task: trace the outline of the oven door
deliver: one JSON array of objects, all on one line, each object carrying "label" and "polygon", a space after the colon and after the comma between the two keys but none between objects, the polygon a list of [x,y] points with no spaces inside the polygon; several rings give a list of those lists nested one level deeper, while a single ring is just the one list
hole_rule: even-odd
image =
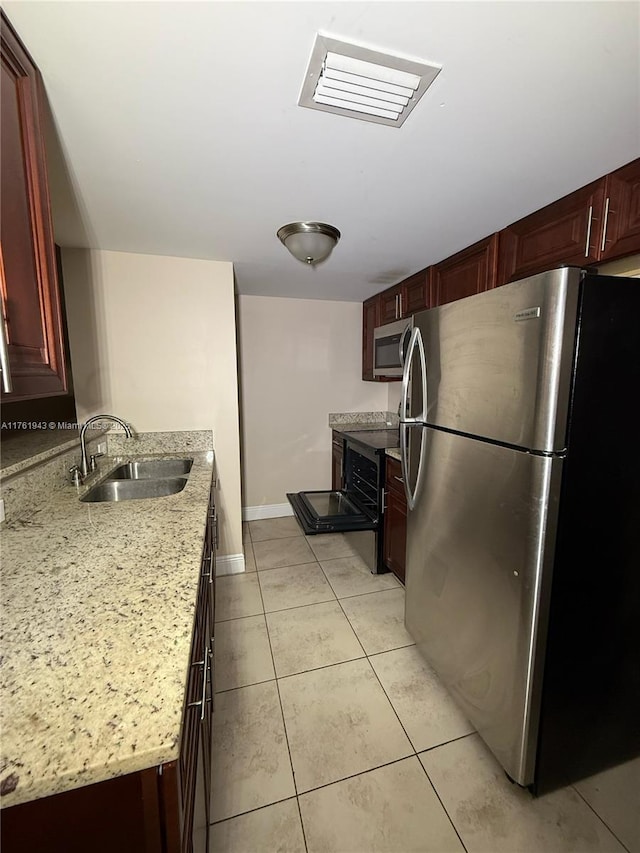
[{"label": "oven door", "polygon": [[307,535],[336,532],[343,532],[365,530],[378,530],[378,521],[355,498],[344,491],[310,491],[286,494],[298,521]]}]

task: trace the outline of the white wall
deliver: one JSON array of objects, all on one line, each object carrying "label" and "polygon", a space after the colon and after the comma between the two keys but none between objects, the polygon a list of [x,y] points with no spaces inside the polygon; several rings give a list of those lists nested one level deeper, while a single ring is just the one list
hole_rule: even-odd
[{"label": "white wall", "polygon": [[328,426],[329,412],[387,411],[388,390],[385,384],[362,381],[362,304],[358,303],[251,296],[239,296],[238,303],[242,446],[243,507],[251,507],[286,503],[286,492],[307,489],[326,489],[331,487],[331,432]]},{"label": "white wall", "polygon": [[221,522],[221,555],[242,554],[238,403],[233,270],[231,263],[105,251],[63,249],[64,286],[78,420],[100,412],[114,413],[132,424],[137,432],[213,429],[219,485],[218,498]]}]

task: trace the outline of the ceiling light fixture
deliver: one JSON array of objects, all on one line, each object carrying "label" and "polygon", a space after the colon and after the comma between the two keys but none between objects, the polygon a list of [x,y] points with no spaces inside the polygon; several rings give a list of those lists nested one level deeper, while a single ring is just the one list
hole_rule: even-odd
[{"label": "ceiling light fixture", "polygon": [[294,222],[281,227],[277,232],[277,236],[294,257],[303,262],[313,266],[327,259],[340,238],[340,231],[331,225],[318,222]]}]

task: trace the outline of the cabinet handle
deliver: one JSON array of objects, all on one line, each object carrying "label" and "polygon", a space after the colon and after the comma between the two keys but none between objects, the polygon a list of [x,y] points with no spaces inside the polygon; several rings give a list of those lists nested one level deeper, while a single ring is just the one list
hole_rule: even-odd
[{"label": "cabinet handle", "polygon": [[589,247],[591,231],[592,220],[593,208],[592,204],[589,208],[588,222],[587,227],[586,245],[585,248],[585,257],[589,257]]},{"label": "cabinet handle", "polygon": [[0,368],[2,375],[2,390],[6,393],[11,393],[13,389],[9,361],[9,357],[5,327],[4,306],[0,320]]},{"label": "cabinet handle", "polygon": [[401,319],[403,315],[402,292],[399,295],[399,312],[398,319]]},{"label": "cabinet handle", "polygon": [[[203,562],[203,566],[202,577],[207,578],[211,583],[213,572],[212,570],[213,566],[213,553],[211,552],[205,559]],[[208,568],[209,568],[208,572],[204,570],[204,563],[208,561]]]},{"label": "cabinet handle", "polygon": [[386,510],[386,497],[387,493],[384,489],[382,492],[382,513],[384,514]]},{"label": "cabinet handle", "polygon": [[610,197],[606,197],[604,217],[603,227],[601,248],[601,252],[604,252],[605,248],[607,227],[609,210],[610,201]]},{"label": "cabinet handle", "polygon": [[207,701],[211,701],[211,699],[207,700],[206,693],[207,683],[210,677],[208,672],[210,663],[209,660],[209,645],[207,644],[204,651],[204,660],[192,665],[203,665],[203,678],[201,700],[197,702],[192,702],[188,704],[188,707],[200,707],[200,718],[203,722],[205,714],[205,706]]},{"label": "cabinet handle", "polygon": [[395,476],[394,474],[394,479],[401,483],[404,483],[404,479],[401,477]]}]

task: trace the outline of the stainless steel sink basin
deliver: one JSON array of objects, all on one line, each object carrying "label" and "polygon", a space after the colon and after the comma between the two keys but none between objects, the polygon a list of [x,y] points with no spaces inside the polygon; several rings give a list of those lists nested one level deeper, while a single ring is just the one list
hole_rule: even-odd
[{"label": "stainless steel sink basin", "polygon": [[152,498],[157,498],[174,494],[179,492],[185,488],[187,481],[187,477],[166,477],[155,479],[130,479],[114,480],[108,479],[93,486],[80,500],[84,502],[119,501]]},{"label": "stainless steel sink basin", "polygon": [[146,461],[133,461],[119,466],[107,476],[106,480],[141,480],[180,476],[188,474],[193,464],[193,459],[159,459]]}]

